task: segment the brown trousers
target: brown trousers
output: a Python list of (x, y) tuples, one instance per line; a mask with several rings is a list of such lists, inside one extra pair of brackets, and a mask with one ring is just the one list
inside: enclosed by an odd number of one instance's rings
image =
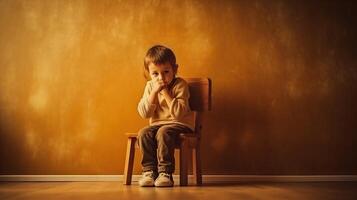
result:
[(138, 136), (138, 141), (139, 147), (142, 153), (142, 159), (141, 163), (143, 172), (153, 170), (151, 171), (165, 172), (171, 174), (175, 171), (175, 163), (174, 152), (175, 146), (178, 142), (180, 132), (181, 133), (192, 133), (191, 129), (183, 125), (177, 124), (167, 124), (163, 125), (157, 125), (145, 127), (140, 130)]

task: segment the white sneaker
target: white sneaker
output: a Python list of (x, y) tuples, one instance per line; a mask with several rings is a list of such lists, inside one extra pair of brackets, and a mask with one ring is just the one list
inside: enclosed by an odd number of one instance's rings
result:
[(139, 181), (139, 186), (144, 187), (153, 187), (155, 182), (155, 180), (157, 176), (157, 171), (156, 173), (152, 171), (145, 171), (147, 172), (143, 172), (142, 177)]
[(165, 173), (161, 172), (156, 180), (154, 184), (157, 187), (171, 187), (175, 184), (174, 183), (173, 179), (172, 174)]

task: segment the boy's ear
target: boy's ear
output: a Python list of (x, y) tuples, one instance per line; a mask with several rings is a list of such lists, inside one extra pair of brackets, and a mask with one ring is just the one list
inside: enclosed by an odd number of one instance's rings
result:
[(149, 76), (149, 72), (145, 70), (144, 69), (143, 74), (144, 76), (147, 81), (151, 80), (151, 77)]

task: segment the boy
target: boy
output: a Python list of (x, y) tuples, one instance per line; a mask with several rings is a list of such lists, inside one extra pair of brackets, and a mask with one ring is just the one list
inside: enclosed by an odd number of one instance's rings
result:
[(174, 184), (172, 174), (175, 169), (174, 148), (180, 133), (192, 133), (194, 129), (194, 114), (190, 111), (189, 104), (189, 91), (187, 83), (181, 78), (176, 77), (178, 66), (176, 63), (176, 58), (172, 50), (164, 46), (156, 45), (149, 49), (144, 60), (144, 67), (145, 77), (150, 79), (147, 83), (142, 97), (138, 105), (138, 111), (141, 117), (145, 118), (149, 118), (149, 125), (139, 131), (138, 138), (139, 146), (143, 156), (141, 164), (142, 164), (143, 175), (139, 182), (140, 186), (172, 187)]

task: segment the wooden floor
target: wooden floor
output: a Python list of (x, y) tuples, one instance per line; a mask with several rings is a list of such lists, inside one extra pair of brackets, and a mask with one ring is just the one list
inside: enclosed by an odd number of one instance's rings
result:
[(266, 200), (272, 199), (276, 200), (280, 199), (291, 200), (306, 200), (310, 199), (314, 200), (345, 199), (357, 200), (357, 182), (327, 182), (313, 183), (309, 182), (301, 183), (244, 183), (225, 185), (206, 185), (199, 187), (194, 186), (182, 187), (176, 186), (172, 188), (142, 188), (135, 184), (130, 186), (125, 186), (120, 182), (0, 182), (0, 200), (11, 199), (40, 199), (47, 200), (63, 199), (67, 200), (72, 199), (78, 200), (83, 199), (87, 200), (96, 199), (136, 200), (147, 199), (186, 200), (191, 200), (202, 199), (206, 200), (241, 199), (247, 200), (251, 199), (258, 200), (262, 199)]

